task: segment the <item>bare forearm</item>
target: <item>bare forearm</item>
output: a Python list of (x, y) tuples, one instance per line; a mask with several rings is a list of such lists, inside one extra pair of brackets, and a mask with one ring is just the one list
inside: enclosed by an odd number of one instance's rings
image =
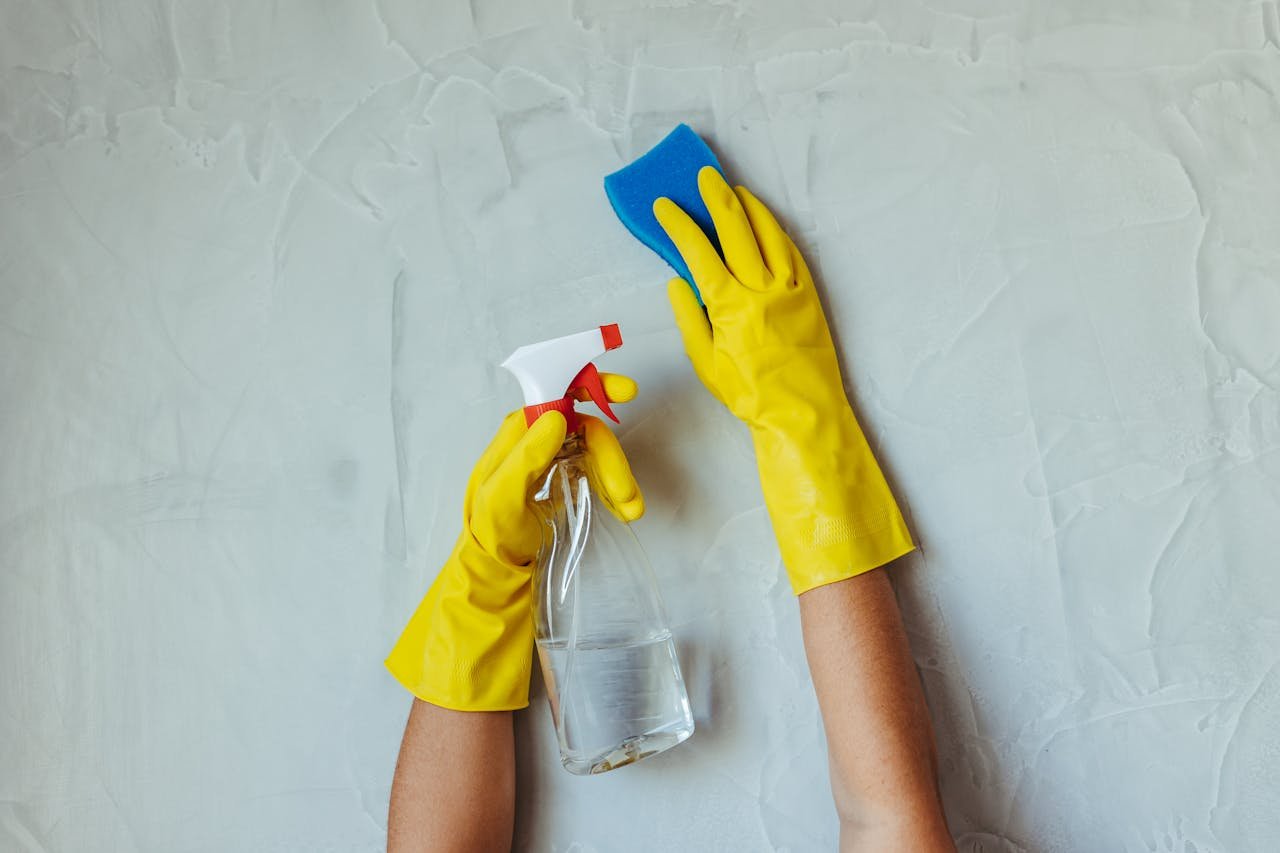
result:
[(946, 827), (936, 787), (936, 754), (932, 730), (919, 679), (913, 665), (897, 605), (885, 569), (877, 569), (849, 579), (810, 590), (799, 597), (805, 645), (828, 740), (833, 793), (841, 821), (841, 851), (904, 849), (916, 851), (955, 850)]
[(515, 782), (513, 721), (511, 712), (466, 712), (449, 710), (415, 699), (406, 727), (393, 782), (388, 827), (388, 850), (392, 853), (427, 851), (434, 853), (505, 853), (510, 850), (513, 830)]

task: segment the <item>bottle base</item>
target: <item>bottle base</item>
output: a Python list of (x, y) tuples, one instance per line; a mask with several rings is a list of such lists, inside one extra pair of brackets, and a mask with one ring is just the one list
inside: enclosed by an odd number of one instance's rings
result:
[(562, 756), (562, 763), (566, 770), (576, 775), (595, 775), (629, 765), (672, 748), (687, 740), (692, 734), (694, 730), (693, 726), (672, 731), (660, 731), (629, 738), (605, 753), (583, 760)]

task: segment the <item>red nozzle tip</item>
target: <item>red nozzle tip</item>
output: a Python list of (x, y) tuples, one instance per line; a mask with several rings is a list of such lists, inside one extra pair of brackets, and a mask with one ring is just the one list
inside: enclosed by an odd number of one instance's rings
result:
[(623, 343), (618, 324), (611, 324), (600, 327), (602, 337), (606, 351), (614, 350), (622, 346)]

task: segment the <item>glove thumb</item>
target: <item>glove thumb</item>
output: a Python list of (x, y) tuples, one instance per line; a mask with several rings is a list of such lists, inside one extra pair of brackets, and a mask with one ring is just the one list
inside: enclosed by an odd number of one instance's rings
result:
[(552, 411), (542, 414), (514, 445), (496, 469), (480, 487), (473, 505), (471, 523), (472, 532), (485, 550), (514, 565), (524, 565), (532, 559), (540, 542), (540, 522), (529, 508), (528, 498), (534, 484), (546, 471), (566, 438), (566, 420), (559, 412)]
[(712, 330), (709, 321), (692, 288), (683, 278), (677, 277), (670, 280), (667, 289), (676, 324), (681, 334), (685, 350), (697, 375), (710, 392), (719, 399), (719, 394), (715, 386), (712, 367), (713, 351)]

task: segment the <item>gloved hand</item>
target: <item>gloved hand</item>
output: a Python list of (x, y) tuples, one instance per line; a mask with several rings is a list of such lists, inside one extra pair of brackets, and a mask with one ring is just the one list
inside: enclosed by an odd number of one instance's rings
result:
[(698, 175), (700, 193), (711, 214), (724, 255), (723, 261), (700, 226), (668, 198), (655, 201), (653, 212), (687, 264), (706, 303), (705, 315), (688, 283), (678, 277), (669, 282), (668, 293), (685, 348), (701, 381), (751, 429), (765, 500), (795, 594), (876, 568), (914, 548), (904, 521), (854, 415), (842, 385), (837, 356), (811, 274), (796, 247), (765, 206), (743, 187), (732, 190), (717, 170), (705, 166)]
[[(564, 442), (567, 422), (559, 412), (547, 412), (527, 428), (522, 410), (510, 413), (471, 474), (464, 500), (463, 531), (453, 551), (386, 660), (386, 667), (405, 688), (424, 701), (460, 711), (511, 710), (526, 707), (534, 641), (530, 582), (533, 564), (541, 544), (544, 522), (530, 505), (529, 497)], [(644, 512), (644, 501), (616, 437), (599, 419), (581, 414), (589, 476), (612, 510), (626, 521), (638, 519)], [(605, 393), (611, 403), (630, 401), (636, 395), (636, 384), (627, 377), (601, 373)]]

